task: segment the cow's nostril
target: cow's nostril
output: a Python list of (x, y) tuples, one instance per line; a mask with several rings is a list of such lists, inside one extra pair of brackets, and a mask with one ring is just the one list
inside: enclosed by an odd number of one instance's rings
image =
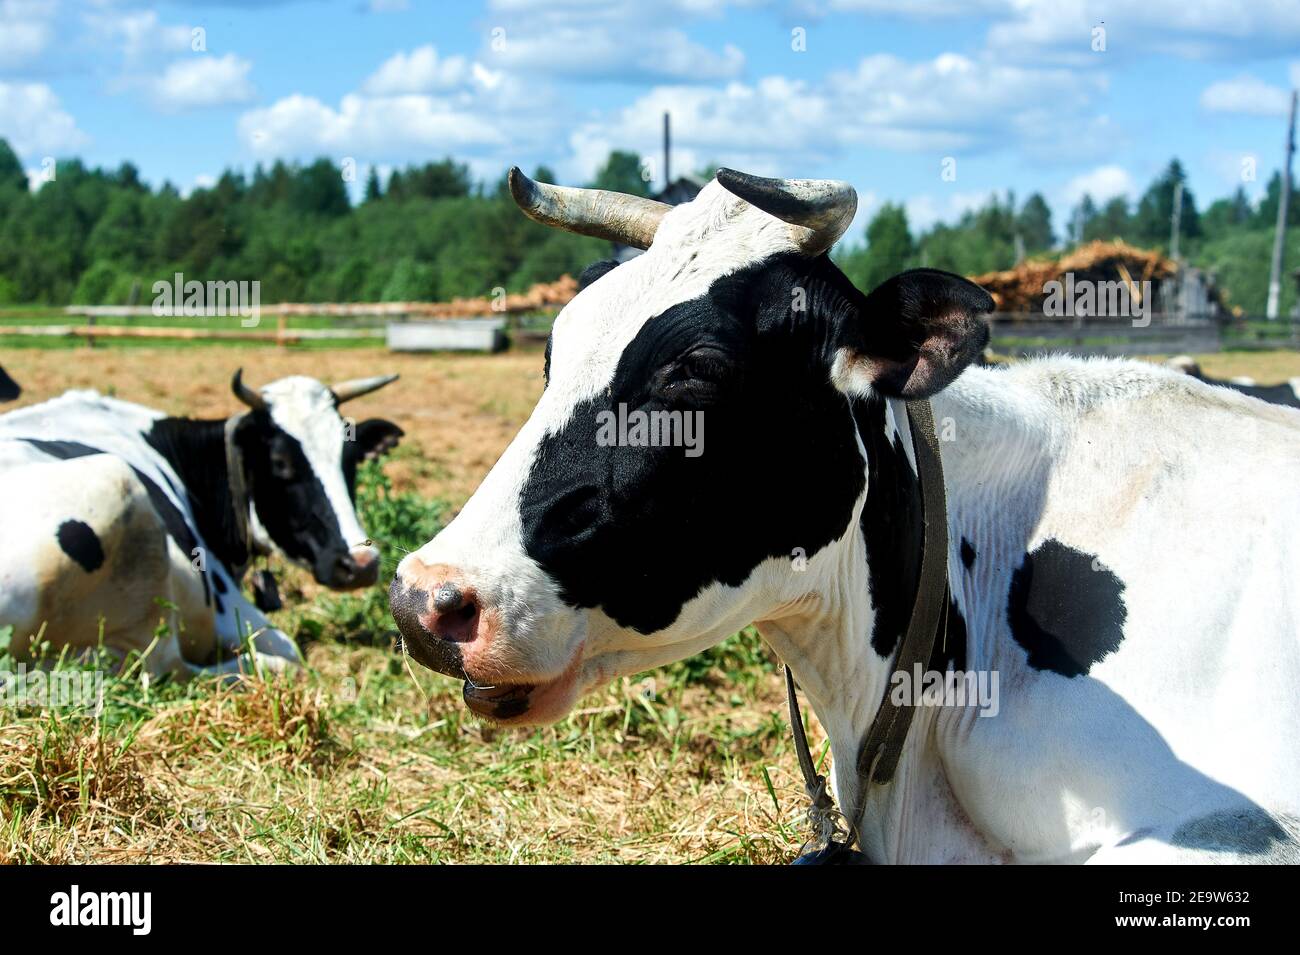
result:
[[(390, 600), (395, 620), (410, 645), (419, 644), (429, 648), (443, 644), (454, 645), (471, 643), (478, 637), (483, 607), (474, 586), (459, 581), (459, 573), (452, 567), (422, 568), (404, 579), (399, 572), (390, 591)], [(447, 646), (437, 652), (450, 652)]]
[(439, 587), (434, 596), (434, 610), (440, 614), (449, 614), (463, 609), (465, 603), (464, 596), (458, 587), (449, 581)]

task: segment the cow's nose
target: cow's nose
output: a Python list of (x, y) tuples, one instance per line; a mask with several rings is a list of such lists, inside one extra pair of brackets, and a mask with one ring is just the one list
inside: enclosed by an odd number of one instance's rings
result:
[(340, 589), (358, 588), (373, 585), (378, 581), (380, 566), (378, 551), (373, 546), (366, 545), (353, 548), (349, 551), (336, 556), (330, 568), (328, 586)]
[(399, 571), (390, 588), (390, 607), (407, 648), (420, 663), (440, 672), (463, 677), (461, 669), (461, 648), (475, 640), (479, 630), (481, 606), (474, 588), (464, 583), (456, 569), (441, 565), (431, 566), (417, 564)]

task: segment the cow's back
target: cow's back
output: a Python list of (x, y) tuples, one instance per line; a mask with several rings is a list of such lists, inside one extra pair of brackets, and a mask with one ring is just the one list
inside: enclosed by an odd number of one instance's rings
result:
[(0, 470), (0, 527), (4, 528), (4, 546), (0, 548), (0, 625), (14, 626), (13, 647), (18, 654), (27, 655), (36, 636), (75, 650), (96, 646), (102, 635), (106, 645), (118, 651), (145, 650), (158, 620), (169, 613), (159, 601), (174, 602), (168, 537), (142, 483), (129, 465), (113, 455), (101, 454), (63, 460), (49, 459)]

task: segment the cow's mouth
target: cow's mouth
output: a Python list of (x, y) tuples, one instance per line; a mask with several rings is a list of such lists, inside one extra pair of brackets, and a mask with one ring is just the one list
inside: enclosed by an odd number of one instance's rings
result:
[(581, 688), (579, 678), (583, 671), (581, 646), (565, 670), (552, 679), (534, 682), (489, 683), (485, 681), (475, 681), (466, 674), (462, 693), (465, 704), (474, 714), (497, 723), (526, 724), (541, 724), (554, 722), (567, 714)]
[(536, 684), (504, 684), (480, 686), (466, 679), (463, 686), (463, 699), (468, 708), (477, 715), (496, 721), (504, 721), (520, 717), (528, 711), (531, 697), (540, 686)]

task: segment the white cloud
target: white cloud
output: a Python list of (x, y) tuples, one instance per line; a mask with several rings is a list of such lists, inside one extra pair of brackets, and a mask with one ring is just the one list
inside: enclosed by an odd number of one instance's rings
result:
[(46, 49), (54, 35), (53, 21), (58, 5), (52, 0), (0, 0), (0, 69), (9, 69), (29, 64)]
[(410, 6), (409, 0), (369, 0), (369, 10), (373, 13), (380, 13), (403, 12), (409, 10)]
[(1243, 74), (1233, 79), (1216, 82), (1204, 90), (1200, 99), (1200, 106), (1208, 111), (1263, 116), (1287, 116), (1289, 111), (1290, 91), (1273, 86), (1253, 76)]
[(46, 167), (39, 167), (37, 168), (29, 168), (24, 170), (27, 178), (29, 192), (36, 192), (40, 190), (46, 182), (50, 181), (50, 174)]
[[(1022, 58), (1051, 57), (1055, 62), (1100, 63), (1112, 56), (1127, 58), (1166, 54), (1189, 58), (1257, 58), (1274, 53), (1292, 53), (1300, 43), (1300, 5), (1290, 0), (1257, 0), (1248, 4), (1235, 0), (1144, 0), (1139, 4), (1129, 4), (1118, 17), (1114, 5), (1106, 0), (1017, 0), (1006, 4), (1007, 14), (989, 30), (988, 47), (1001, 55)], [(1105, 29), (1105, 52), (1093, 51), (1093, 28)]]
[(685, 169), (713, 159), (765, 174), (814, 169), (832, 156), (872, 149), (927, 153), (934, 157), (937, 176), (939, 157), (1011, 147), (1039, 159), (1085, 156), (1090, 129), (1106, 122), (1094, 116), (1096, 99), (1106, 86), (1102, 76), (1080, 77), (1069, 71), (984, 63), (951, 53), (915, 63), (884, 54), (865, 57), (854, 70), (829, 74), (817, 83), (770, 76), (751, 84), (734, 82), (721, 86), (657, 86), (614, 115), (597, 117), (583, 124), (571, 135), (572, 161), (564, 171), (572, 179), (588, 178), (611, 147), (632, 148), (648, 156), (658, 156), (663, 111), (672, 113), (674, 151)]
[(672, 80), (713, 81), (737, 77), (744, 70), (744, 53), (729, 43), (719, 52), (691, 41), (680, 29), (662, 28), (624, 33), (599, 27), (565, 26), (552, 28), (544, 33), (506, 34), (505, 43), (490, 62), (513, 71), (559, 77), (618, 80)]
[(179, 110), (237, 104), (253, 99), (254, 89), (248, 77), (252, 64), (230, 52), (223, 56), (199, 55), (173, 61), (151, 85), (151, 96), (157, 106), (167, 110)]
[(531, 81), (525, 86), (521, 79), (460, 57), (440, 58), (431, 45), (391, 56), (363, 83), (360, 90), (343, 96), (336, 106), (304, 94), (287, 95), (268, 106), (247, 111), (239, 120), (239, 135), (246, 148), (257, 157), (309, 158), (321, 154), (353, 157), (366, 162), (402, 163), (453, 154), (480, 176), (495, 176), (518, 157), (548, 153), (561, 138), (560, 129), (569, 121), (565, 102), (556, 98), (548, 84)]
[(1073, 208), (1086, 193), (1099, 205), (1117, 196), (1134, 197), (1137, 191), (1133, 177), (1123, 168), (1114, 164), (1101, 166), (1073, 178), (1063, 187), (1062, 194), (1066, 202)]
[[(1188, 58), (1257, 58), (1263, 55), (1292, 53), (1300, 44), (1300, 5), (1291, 0), (1191, 0), (1145, 0), (1118, 8), (1111, 0), (873, 0), (826, 0), (811, 8), (816, 14), (827, 10), (904, 18), (923, 21), (978, 16), (993, 20), (985, 42), (989, 51), (1004, 59), (1049, 62), (1055, 65), (1104, 65), (1108, 58), (1129, 59), (1163, 53)], [(1094, 50), (1094, 29), (1104, 30), (1105, 51)]]
[(432, 45), (424, 45), (408, 53), (399, 52), (386, 61), (363, 84), (363, 90), (369, 94), (386, 95), (436, 92), (450, 90), (462, 85), (471, 74), (471, 64), (463, 57), (440, 58)]
[(59, 97), (44, 83), (11, 83), (0, 81), (0, 136), (7, 140), (19, 156), (37, 157), (64, 154), (87, 143), (90, 139), (77, 126), (73, 117), (62, 109)]
[(987, 14), (1007, 14), (1015, 7), (1011, 0), (918, 0), (828, 0), (827, 9), (839, 12), (856, 12), (877, 15), (892, 15), (928, 19)]
[(752, 5), (721, 0), (670, 0), (654, 4), (629, 0), (549, 0), (495, 0), (490, 4), (489, 37), (484, 58), (490, 67), (535, 75), (618, 81), (667, 81), (714, 82), (738, 77), (744, 69), (745, 55), (731, 43), (716, 50), (695, 41), (673, 23), (693, 18), (718, 15), (725, 7)]
[(195, 191), (209, 189), (216, 185), (217, 178), (209, 174), (197, 174), (188, 188), (183, 188), (181, 191), (182, 196), (187, 198), (195, 192)]
[(97, 43), (115, 46), (128, 63), (134, 63), (148, 56), (161, 53), (175, 53), (190, 50), (193, 39), (192, 29), (188, 26), (163, 24), (155, 10), (127, 11), (106, 9), (87, 13), (85, 20), (91, 36)]
[(388, 156), (441, 155), (459, 150), (506, 146), (512, 136), (509, 129), (469, 110), (459, 109), (448, 101), (423, 94), (374, 98), (353, 94), (345, 95), (336, 109), (314, 98), (296, 94), (279, 100), (268, 108), (252, 110), (241, 117), (238, 126), (241, 139), (254, 154), (262, 157), (307, 155), (323, 152), (335, 155)]
[(930, 228), (939, 222), (954, 223), (965, 213), (983, 207), (995, 195), (991, 192), (951, 192), (941, 198), (928, 194), (914, 195), (903, 202), (910, 228), (914, 235)]

